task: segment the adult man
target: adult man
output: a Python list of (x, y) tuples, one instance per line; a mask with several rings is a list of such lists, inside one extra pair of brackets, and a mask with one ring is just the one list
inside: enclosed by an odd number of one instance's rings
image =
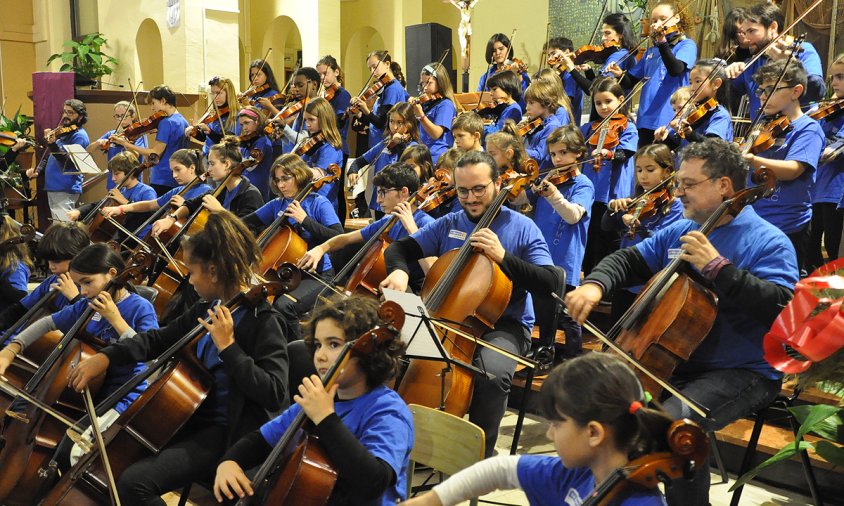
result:
[[(459, 159), (454, 172), (455, 187), (462, 210), (446, 215), (423, 227), (409, 236), (393, 243), (384, 253), (388, 275), (380, 287), (404, 291), (408, 285), (409, 265), (424, 257), (439, 256), (469, 240), (475, 250), (484, 254), (499, 265), (505, 275), (513, 281), (513, 289), (508, 306), (495, 324), (495, 328), (483, 335), (483, 339), (514, 354), (525, 354), (529, 348), (531, 331), (535, 321), (531, 297), (527, 289), (544, 295), (556, 289), (559, 282), (547, 245), (534, 221), (504, 206), (488, 227), (473, 233), (477, 223), (493, 202), (501, 188), (497, 164), (487, 152), (468, 152)], [(474, 363), (493, 376), (476, 378), (471, 406), (469, 410), (470, 420), (483, 428), (486, 434), (486, 457), (493, 454), (499, 426), (504, 413), (511, 380), (515, 370), (515, 361), (487, 348), (480, 347)]]
[[(56, 130), (45, 129), (44, 136), (49, 151), (45, 172), (45, 181), (44, 190), (47, 194), (50, 209), (53, 221), (68, 221), (67, 212), (75, 208), (82, 191), (83, 175), (71, 173), (76, 171), (75, 166), (64, 150), (65, 145), (75, 144), (86, 148), (90, 141), (87, 133), (82, 127), (87, 121), (87, 110), (84, 103), (77, 99), (69, 99), (64, 102), (60, 125)], [(31, 179), (39, 175), (39, 167), (28, 169), (25, 174)]]
[[(771, 367), (763, 358), (762, 337), (789, 299), (798, 276), (794, 249), (784, 233), (757, 215), (753, 207), (747, 206), (734, 217), (725, 213), (707, 237), (697, 230), (716, 210), (720, 204), (745, 186), (747, 166), (737, 147), (720, 139), (708, 139), (703, 142), (690, 144), (681, 154), (681, 164), (675, 178), (678, 198), (683, 202), (685, 218), (659, 231), (636, 246), (615, 252), (600, 262), (577, 290), (567, 294), (566, 301), (570, 313), (576, 321), (583, 322), (605, 292), (645, 282), (678, 255), (711, 282), (718, 299), (717, 314), (711, 330), (689, 360), (678, 367), (670, 381), (687, 397), (710, 410), (707, 418), (703, 420), (675, 397), (668, 398), (663, 405), (673, 416), (694, 418), (708, 431), (716, 430), (769, 404), (780, 390), (782, 375)], [(708, 465), (701, 465), (693, 483), (678, 483), (667, 490), (670, 504), (707, 504), (709, 481)]]

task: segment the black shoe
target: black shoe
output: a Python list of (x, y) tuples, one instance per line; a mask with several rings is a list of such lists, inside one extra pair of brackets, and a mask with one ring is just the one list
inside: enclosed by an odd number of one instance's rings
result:
[[(554, 358), (555, 354), (553, 346), (538, 346), (528, 352), (527, 357), (537, 362), (537, 366), (534, 371), (534, 376), (547, 375), (554, 366)], [(528, 372), (528, 367), (516, 373), (516, 375), (523, 378), (527, 376)]]

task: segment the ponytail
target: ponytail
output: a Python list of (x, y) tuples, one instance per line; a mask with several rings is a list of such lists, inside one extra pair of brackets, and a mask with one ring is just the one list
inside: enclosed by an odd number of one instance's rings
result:
[(242, 160), (242, 156), (239, 148), (240, 144), (237, 136), (228, 135), (223, 137), (221, 141), (210, 148), (209, 153), (213, 152), (224, 159), (231, 161), (233, 165), (241, 164)]
[(402, 87), (406, 88), (407, 83), (401, 66), (398, 62), (393, 61), (389, 63), (389, 67), (395, 78), (398, 80)]
[[(261, 254), (253, 235), (242, 221), (230, 212), (224, 211), (211, 213), (203, 230), (195, 235), (185, 237), (182, 242), (189, 262), (203, 264), (206, 269), (210, 266), (214, 267), (218, 284), (227, 288), (239, 287), (250, 283), (253, 275), (252, 266), (260, 262)], [(225, 249), (220, 247), (226, 245)]]

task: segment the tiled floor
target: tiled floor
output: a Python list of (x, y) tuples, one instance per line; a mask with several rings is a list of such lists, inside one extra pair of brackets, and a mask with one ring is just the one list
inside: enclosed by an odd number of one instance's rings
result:
[[(741, 502), (741, 506), (767, 506), (782, 505), (797, 506), (810, 505), (810, 498), (805, 497), (785, 491), (768, 487), (757, 483), (753, 483), (745, 487)], [(542, 418), (529, 415), (526, 419), (520, 440), (519, 454), (551, 454), (555, 451), (545, 435), (546, 424)], [(508, 411), (503, 421), (497, 447), (501, 454), (509, 453), (517, 417), (515, 411)], [(526, 496), (520, 491), (498, 491), (481, 498), (514, 506), (529, 505)], [(710, 492), (710, 503), (714, 506), (728, 506), (731, 496), (728, 490), (733, 480), (729, 483), (712, 485)], [(198, 501), (188, 504), (206, 505), (215, 504), (212, 497), (195, 493), (191, 496)], [(174, 493), (164, 497), (169, 505), (176, 505), (179, 499)], [(713, 474), (712, 483), (719, 483), (720, 477)]]

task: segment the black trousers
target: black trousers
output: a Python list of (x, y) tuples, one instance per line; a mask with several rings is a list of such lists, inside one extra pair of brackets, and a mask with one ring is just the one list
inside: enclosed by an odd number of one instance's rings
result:
[(654, 136), (655, 130), (650, 129), (646, 129), (640, 128), (638, 131), (639, 139), (637, 147), (640, 149), (645, 146), (653, 144), (654, 140)]
[(606, 256), (617, 250), (620, 243), (620, 239), (617, 232), (603, 230), (601, 226), (601, 219), (607, 211), (607, 204), (597, 201), (593, 203), (591, 211), (591, 217), (587, 234), (587, 239), (582, 267), (583, 273), (587, 275), (591, 272), (592, 268)]
[(822, 244), (827, 253), (829, 261), (837, 259), (842, 233), (842, 222), (844, 222), (844, 213), (838, 208), (836, 203), (815, 203), (812, 207), (812, 219), (810, 227), (810, 236), (806, 258), (806, 268), (809, 273), (823, 265)]
[(792, 233), (786, 234), (789, 239), (792, 243), (796, 253), (799, 276), (802, 278), (808, 276), (807, 267), (807, 253), (810, 237), (810, 227), (808, 223), (801, 229)]

